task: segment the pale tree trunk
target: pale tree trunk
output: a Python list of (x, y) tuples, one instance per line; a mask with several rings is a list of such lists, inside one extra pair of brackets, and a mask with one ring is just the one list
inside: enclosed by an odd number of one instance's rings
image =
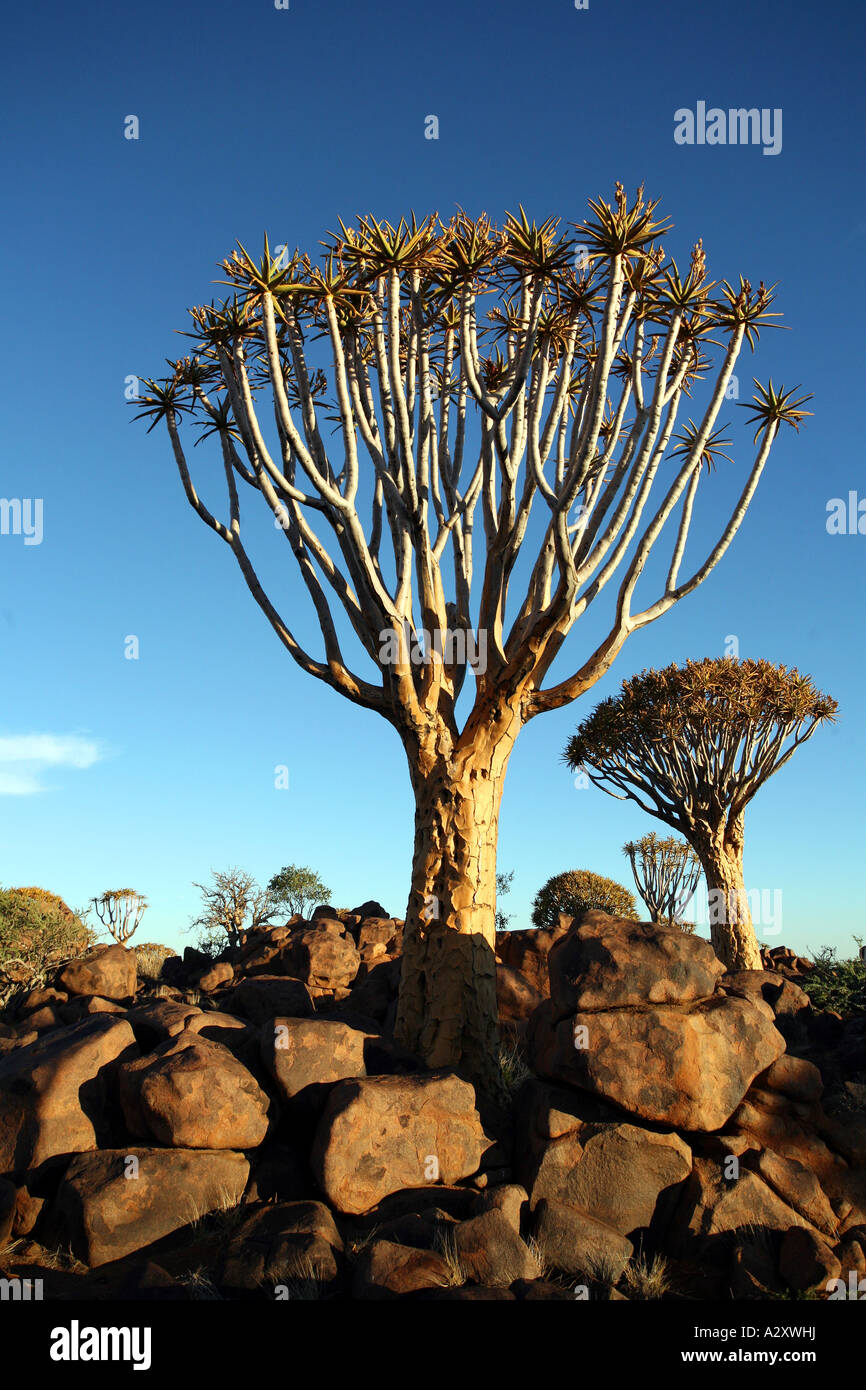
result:
[(441, 730), (418, 750), (407, 745), (416, 800), (415, 839), (411, 886), (404, 933), (402, 974), (395, 1037), (433, 1068), (453, 1068), (493, 1097), (501, 1095), (495, 951), (496, 867), (498, 822), (506, 765), (517, 731), (497, 724), (479, 727), (462, 748), (451, 749), (449, 736)]
[(759, 946), (752, 922), (743, 875), (743, 815), (697, 838), (695, 846), (702, 863), (709, 893), (711, 942), (715, 951), (729, 971), (763, 969)]

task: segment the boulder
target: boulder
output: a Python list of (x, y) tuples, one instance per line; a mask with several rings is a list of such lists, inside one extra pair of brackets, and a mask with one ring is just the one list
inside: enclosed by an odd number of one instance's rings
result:
[(196, 1006), (184, 1004), (168, 999), (155, 999), (135, 1006), (129, 1010), (126, 1016), (140, 1045), (147, 1049), (168, 1038), (176, 1036), (185, 1030), (196, 1016), (201, 1015), (203, 1011)]
[(364, 1076), (366, 1071), (364, 1054), (365, 1034), (342, 1023), (325, 1019), (278, 1018), (261, 1026), (261, 1053), (265, 1066), (276, 1082), (282, 1096), (288, 1101), (310, 1085), (335, 1083), (346, 1078)]
[(449, 1072), (404, 1076), (380, 1076), (340, 1081), (332, 1090), (316, 1131), (311, 1158), (313, 1173), (331, 1204), (341, 1212), (359, 1214), (367, 1211), (391, 1193), (437, 1181), (449, 1185), (476, 1172), (488, 1144), (476, 1109), (474, 1088)]
[(301, 981), (280, 975), (260, 975), (252, 978), (242, 980), (233, 990), (223, 1006), (231, 1013), (236, 1013), (253, 1023), (260, 1024), (278, 1017), (311, 1017), (314, 1012), (313, 1001), (309, 991)]
[(25, 1171), (55, 1154), (89, 1151), (109, 1138), (111, 1101), (119, 1060), (137, 1055), (138, 1050), (132, 1029), (126, 1020), (100, 1015), (79, 1024), (54, 1031), (26, 1047), (20, 1047), (0, 1060), (0, 1172)]
[(360, 957), (354, 942), (342, 923), (337, 919), (322, 916), (309, 925), (293, 928), (281, 950), (280, 960), (284, 973), (322, 991), (348, 988), (356, 977), (360, 964)]
[(217, 961), (203, 973), (198, 980), (198, 988), (204, 993), (209, 994), (232, 983), (234, 976), (234, 967), (228, 961)]
[(377, 1239), (365, 1245), (355, 1263), (352, 1297), (363, 1300), (387, 1300), (422, 1289), (448, 1287), (453, 1279), (445, 1258), (433, 1251), (408, 1246), (384, 1239)]
[(555, 1200), (545, 1198), (540, 1200), (535, 1212), (535, 1238), (544, 1259), (559, 1271), (616, 1283), (632, 1256), (633, 1247), (630, 1241), (615, 1229), (586, 1212)]
[(807, 1167), (794, 1159), (786, 1158), (768, 1149), (758, 1152), (756, 1163), (757, 1172), (773, 1189), (780, 1197), (824, 1235), (835, 1238), (838, 1230), (838, 1221), (828, 1199), (816, 1177)]
[(330, 1211), (319, 1201), (297, 1201), (265, 1206), (242, 1222), (227, 1246), (218, 1281), (221, 1286), (231, 1290), (255, 1291), (262, 1288), (271, 1292), (275, 1286), (298, 1280), (312, 1280), (327, 1284), (334, 1282), (339, 1274), (335, 1252), (342, 1252), (343, 1242)]
[(496, 964), (496, 988), (498, 1011), (500, 1020), (510, 1022), (526, 1022), (539, 1004), (543, 1003), (543, 995), (519, 972), (506, 964)]
[(137, 962), (134, 952), (119, 944), (95, 948), (64, 966), (57, 976), (57, 983), (60, 989), (71, 995), (96, 995), (116, 1001), (128, 999), (134, 995), (137, 981)]
[(262, 1142), (268, 1130), (269, 1100), (248, 1070), (226, 1048), (199, 1035), (184, 1033), (159, 1045), (152, 1053), (121, 1066), (119, 1074), (121, 1101), (130, 1133), (181, 1149), (252, 1149)]
[(791, 1227), (782, 1238), (779, 1257), (779, 1271), (791, 1289), (803, 1291), (819, 1287), (825, 1288), (829, 1282), (839, 1277), (842, 1267), (840, 1262), (829, 1245), (811, 1230), (795, 1227)]
[(74, 1253), (92, 1269), (137, 1251), (209, 1213), (236, 1205), (241, 1199), (249, 1174), (249, 1163), (243, 1154), (226, 1151), (165, 1149), (141, 1147), (79, 1154), (72, 1159), (58, 1190), (53, 1215), (63, 1229)]
[(529, 1063), (537, 1075), (569, 1084), (603, 1097), (642, 1119), (691, 1130), (710, 1131), (720, 1128), (740, 1103), (754, 1078), (785, 1051), (784, 1040), (769, 1020), (745, 999), (718, 994), (695, 1003), (644, 1008), (634, 1007), (579, 1013), (556, 1022), (552, 998), (535, 1011), (528, 1028)]
[(583, 1209), (624, 1235), (650, 1225), (660, 1195), (682, 1183), (692, 1170), (692, 1154), (687, 1144), (675, 1133), (659, 1133), (627, 1123), (596, 1123), (578, 1121), (570, 1132), (549, 1142), (538, 1162), (528, 1194), (533, 1209), (543, 1197)]
[(560, 914), (557, 925), (549, 929), (528, 929), (498, 932), (496, 936), (496, 958), (505, 966), (518, 972), (528, 984), (543, 998), (549, 997), (549, 979), (548, 964), (549, 954), (554, 944), (570, 930), (573, 919), (565, 914)]
[(732, 1243), (742, 1243), (756, 1227), (768, 1232), (784, 1232), (796, 1225), (812, 1231), (811, 1225), (756, 1174), (742, 1167), (736, 1177), (725, 1177), (725, 1165), (710, 1159), (695, 1157), (692, 1174), (686, 1181), (668, 1233), (668, 1243), (672, 1253), (699, 1259), (724, 1254), (725, 1260)]
[(708, 941), (677, 928), (616, 918), (600, 911), (588, 911), (575, 921), (570, 930), (552, 946), (549, 958), (550, 994), (556, 1020), (578, 1013), (653, 1005), (688, 1005), (711, 996), (724, 970)]
[(507, 1287), (517, 1279), (534, 1279), (540, 1275), (537, 1260), (520, 1236), (504, 1210), (492, 1208), (475, 1217), (457, 1224), (451, 1233), (456, 1254), (462, 1269), (472, 1282), (488, 1286)]
[(350, 915), (359, 917), (361, 919), (369, 917), (384, 919), (388, 917), (386, 910), (375, 900), (369, 900), (358, 906), (354, 907), (351, 911)]

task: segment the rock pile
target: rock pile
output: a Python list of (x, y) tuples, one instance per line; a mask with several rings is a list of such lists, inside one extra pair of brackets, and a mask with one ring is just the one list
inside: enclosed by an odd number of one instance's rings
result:
[(0, 1263), (6, 1276), (40, 1264), (40, 1251), (68, 1245), (87, 1270), (107, 1271), (125, 1296), (185, 1298), (196, 1294), (190, 1270), (203, 1268), (226, 1297), (293, 1297), (312, 1286), (323, 1296), (373, 1299), (574, 1298), (574, 1286), (605, 1297), (637, 1257), (665, 1256), (681, 1294), (756, 1297), (866, 1274), (866, 1119), (824, 1110), (822, 1071), (793, 1047), (813, 1038), (815, 1019), (796, 964), (727, 976), (706, 941), (679, 931), (592, 913), (548, 931), (503, 933), (497, 942), (502, 1025), (523, 1039), (530, 1070), (508, 1113), (488, 1111), (469, 1083), (450, 1072), (430, 1072), (392, 1040), (403, 924), (370, 901), (349, 914), (329, 908), (253, 934), (215, 963), (191, 951), (167, 959), (156, 990), (137, 986), (134, 953), (118, 945), (95, 950), (61, 970), (52, 987), (30, 992), (0, 1029), (0, 1244), (20, 1242)]

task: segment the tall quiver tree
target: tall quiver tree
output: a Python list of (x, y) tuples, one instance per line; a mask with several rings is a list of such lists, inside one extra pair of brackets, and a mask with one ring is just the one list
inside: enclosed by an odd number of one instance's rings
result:
[(644, 672), (623, 683), (620, 694), (600, 703), (568, 742), (564, 757), (571, 768), (582, 767), (594, 784), (620, 799), (628, 798), (682, 834), (697, 853), (705, 873), (709, 895), (711, 939), (718, 956), (731, 970), (760, 969), (761, 959), (743, 878), (744, 811), (758, 790), (825, 721), (834, 719), (837, 703), (817, 690), (809, 677), (763, 660), (737, 660), (728, 657), (695, 661)]
[[(195, 354), (172, 364), (168, 378), (146, 382), (139, 414), (165, 423), (188, 502), (233, 553), (251, 593), (300, 668), (392, 723), (405, 749), (416, 803), (414, 852), (396, 1033), (432, 1066), (452, 1066), (491, 1089), (498, 1085), (494, 944), (497, 826), (504, 779), (516, 736), (529, 719), (575, 700), (606, 672), (626, 639), (695, 589), (720, 559), (739, 527), (782, 422), (797, 424), (800, 414), (790, 392), (757, 388), (758, 451), (728, 519), (684, 580), (679, 578), (699, 481), (719, 435), (715, 427), (741, 349), (772, 319), (770, 290), (722, 282), (714, 298), (700, 242), (685, 276), (660, 248), (667, 225), (654, 220), (657, 204), (617, 189), (613, 205), (595, 200), (575, 242), (553, 217), (538, 226), (521, 212), (496, 228), (486, 215), (381, 223), (368, 216), (331, 238), (319, 266), (302, 254), (275, 260), (266, 244), (258, 262), (242, 247), (222, 264), (234, 295), (220, 304), (193, 308)], [(263, 586), (245, 543), (240, 500), (249, 488), (270, 509), (296, 562), (322, 630), (324, 659), (308, 654)], [(569, 676), (544, 684), (569, 631), (619, 570), (621, 577), (607, 633)], [(180, 431), (187, 415), (220, 443), (226, 488), (224, 520), (208, 509), (192, 478)], [(676, 515), (666, 582), (649, 607), (634, 609), (635, 587), (666, 522)], [(681, 399), (710, 374), (705, 412), (674, 436)], [(371, 677), (354, 672), (343, 654), (344, 639), (354, 634)], [(508, 593), (527, 536), (533, 551), (520, 594)], [(479, 507), (484, 527), (480, 585), (473, 564)], [(662, 457), (675, 436), (679, 465), (663, 472)], [(470, 669), (475, 686), (459, 719), (458, 700)], [(715, 368), (703, 351), (720, 346)]]

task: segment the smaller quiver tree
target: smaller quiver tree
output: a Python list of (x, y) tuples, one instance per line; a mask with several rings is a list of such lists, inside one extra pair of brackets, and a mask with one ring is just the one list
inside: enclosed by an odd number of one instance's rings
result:
[(144, 896), (128, 888), (118, 890), (108, 890), (100, 897), (91, 900), (98, 919), (116, 944), (124, 944), (131, 938), (140, 923), (148, 904)]
[(691, 845), (675, 836), (661, 837), (650, 831), (638, 841), (631, 841), (623, 846), (623, 852), (629, 859), (637, 889), (648, 910), (652, 922), (667, 925), (683, 925), (683, 911), (693, 896), (702, 872), (700, 860)]
[(823, 722), (834, 720), (837, 703), (816, 689), (809, 676), (763, 660), (740, 660), (724, 657), (647, 670), (624, 683), (619, 694), (600, 703), (569, 740), (563, 757), (572, 770), (582, 766), (593, 783), (619, 799), (630, 799), (683, 835), (698, 855), (707, 880), (711, 937), (715, 951), (730, 970), (761, 969), (761, 959), (743, 879), (744, 812), (759, 788)]

